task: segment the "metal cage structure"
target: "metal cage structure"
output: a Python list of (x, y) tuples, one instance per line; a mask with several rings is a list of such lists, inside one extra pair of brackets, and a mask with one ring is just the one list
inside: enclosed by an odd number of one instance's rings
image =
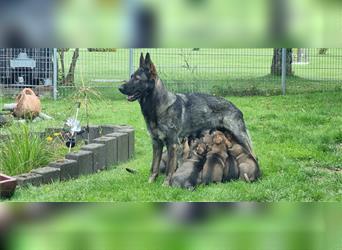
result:
[(29, 87), (34, 89), (37, 94), (51, 94), (53, 89), (54, 70), (53, 63), (54, 50), (51, 48), (0, 48), (0, 87), (3, 95), (16, 94), (20, 88)]

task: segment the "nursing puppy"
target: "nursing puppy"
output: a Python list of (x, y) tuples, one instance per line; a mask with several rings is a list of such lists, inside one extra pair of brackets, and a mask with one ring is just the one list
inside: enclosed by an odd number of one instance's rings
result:
[(208, 152), (210, 151), (213, 144), (213, 136), (210, 130), (205, 130), (201, 132), (200, 137), (201, 141), (205, 144), (206, 144), (207, 148), (208, 148)]
[(227, 152), (228, 152), (227, 144), (228, 142), (224, 134), (220, 131), (215, 131), (212, 135), (212, 145), (210, 145), (210, 150), (207, 154), (206, 160), (202, 172), (202, 181), (204, 184), (208, 184), (212, 182), (222, 182), (228, 175), (229, 169), (229, 165), (227, 165), (227, 161), (229, 156)]
[(236, 160), (233, 156), (229, 155), (227, 160), (225, 169), (224, 170), (223, 174), (223, 178), (222, 182), (226, 182), (228, 181), (235, 180), (239, 179), (239, 170), (238, 165)]
[(247, 182), (251, 182), (256, 180), (260, 177), (261, 173), (258, 164), (255, 160), (253, 156), (252, 156), (240, 145), (233, 139), (231, 135), (227, 134), (226, 133), (228, 151), (231, 156), (235, 158), (237, 165), (239, 173), (239, 178), (246, 181)]
[(205, 160), (206, 150), (206, 145), (202, 142), (197, 139), (191, 144), (190, 156), (189, 158), (184, 160), (184, 161), (178, 168), (172, 177), (171, 182), (172, 187), (180, 187), (190, 189), (194, 189), (196, 185), (197, 185), (201, 182), (200, 173), (202, 169)]
[[(190, 152), (190, 148), (188, 138), (185, 138), (180, 145), (177, 150), (177, 167), (181, 165), (183, 161), (189, 157)], [(168, 155), (167, 151), (164, 151), (161, 159), (159, 170), (160, 173), (165, 173), (168, 159)]]

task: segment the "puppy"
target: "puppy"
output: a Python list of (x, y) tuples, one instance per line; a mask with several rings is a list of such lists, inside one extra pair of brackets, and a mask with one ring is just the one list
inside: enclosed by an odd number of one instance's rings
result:
[(174, 187), (180, 187), (189, 189), (193, 190), (201, 181), (200, 177), (200, 173), (205, 159), (206, 151), (206, 145), (199, 140), (195, 140), (191, 145), (191, 151), (190, 158), (184, 160), (184, 161), (179, 167), (173, 175), (171, 181), (171, 185)]
[(222, 182), (226, 182), (228, 181), (235, 180), (239, 179), (239, 170), (238, 165), (236, 159), (232, 156), (228, 156), (228, 158), (226, 162), (226, 166), (223, 173), (223, 178)]
[(183, 148), (181, 154), (182, 159), (184, 160), (189, 158), (190, 153), (190, 149), (189, 142), (188, 138), (185, 138), (182, 143)]
[(213, 137), (210, 131), (211, 130), (205, 130), (200, 134), (200, 138), (203, 143), (206, 144), (208, 151), (210, 151), (213, 144)]
[(206, 142), (212, 143), (210, 149), (210, 150), (207, 154), (206, 160), (202, 172), (202, 181), (204, 184), (208, 184), (211, 182), (222, 182), (228, 175), (229, 170), (229, 165), (227, 165), (227, 161), (229, 156), (227, 152), (228, 151), (227, 144), (227, 140), (224, 134), (220, 131), (215, 131), (212, 136), (212, 140), (206, 138)]
[[(189, 158), (190, 153), (190, 149), (189, 145), (188, 138), (184, 138), (177, 150), (177, 167), (180, 166), (185, 159)], [(165, 173), (166, 169), (167, 162), (168, 160), (168, 156), (167, 151), (164, 151), (162, 155), (162, 156), (159, 169), (160, 173)]]
[(236, 159), (237, 164), (239, 172), (239, 178), (246, 181), (247, 182), (251, 182), (256, 180), (260, 177), (261, 173), (258, 164), (254, 158), (253, 156), (246, 152), (246, 150), (234, 140), (232, 136), (226, 133), (228, 151), (230, 155)]

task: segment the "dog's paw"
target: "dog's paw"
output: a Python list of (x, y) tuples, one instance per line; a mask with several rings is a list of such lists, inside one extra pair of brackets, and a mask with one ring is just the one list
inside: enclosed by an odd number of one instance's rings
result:
[(148, 183), (152, 183), (156, 181), (154, 180), (156, 180), (158, 175), (156, 174), (152, 174), (149, 178)]
[(164, 183), (163, 181), (163, 186), (166, 187), (170, 187), (171, 186), (171, 182), (170, 178), (165, 178)]

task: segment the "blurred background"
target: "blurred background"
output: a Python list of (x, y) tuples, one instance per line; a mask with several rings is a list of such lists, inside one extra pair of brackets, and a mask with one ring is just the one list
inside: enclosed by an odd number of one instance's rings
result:
[(326, 203), (307, 204), (293, 203), (270, 204), (242, 203), (155, 203), (150, 204), (124, 203), (109, 204), (105, 203), (91, 204), (49, 203), (32, 204), (26, 203), (0, 204), (0, 228), (2, 249), (42, 249), (46, 250), (53, 249), (157, 249), (264, 249), (342, 249), (342, 213), (342, 204)]
[[(258, 47), (325, 48), (342, 47), (342, 9), (341, 2), (337, 0), (272, 0), (242, 0), (238, 1), (224, 0), (186, 0), (162, 1), (148, 0), (144, 1), (132, 0), (123, 1), (117, 0), (75, 0), (71, 1), (39, 0), (0, 1), (0, 46), (13, 48), (26, 47), (44, 48), (85, 47), (129, 48), (154, 47), (218, 47), (222, 48), (235, 47)], [(336, 203), (288, 203), (274, 204), (240, 203), (168, 203), (161, 204), (147, 203), (75, 204), (53, 203), (0, 203), (0, 249), (102, 249), (106, 248), (129, 249), (266, 249), (342, 249), (342, 204)], [(261, 53), (267, 60), (260, 67), (269, 70), (273, 51), (266, 50)], [(298, 73), (313, 75), (312, 71), (303, 71), (296, 69)], [(187, 51), (178, 53), (180, 58), (187, 55)], [(185, 65), (186, 57), (179, 66)], [(330, 77), (334, 78), (336, 73), (331, 73)], [(125, 78), (128, 70), (125, 66)], [(256, 75), (262, 71), (258, 69)], [(67, 56), (70, 62), (71, 56)]]
[(341, 1), (335, 0), (260, 0), (256, 1), (250, 0), (233, 1), (229, 0), (177, 0), (171, 1), (141, 0), (77, 0), (67, 1), (45, 0), (15, 0), (13, 1), (1, 1), (0, 6), (0, 46), (5, 47), (131, 47), (288, 47), (338, 47), (342, 45), (342, 38)]

